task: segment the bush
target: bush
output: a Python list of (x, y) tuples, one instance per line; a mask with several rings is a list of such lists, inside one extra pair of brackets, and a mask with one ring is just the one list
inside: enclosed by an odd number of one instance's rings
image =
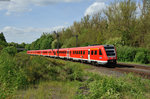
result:
[(149, 63), (149, 58), (148, 60), (150, 53), (149, 55), (149, 51), (145, 49), (138, 49), (138, 51), (135, 56), (134, 61), (137, 62), (146, 64)]
[[(127, 99), (132, 97), (134, 99), (135, 97), (135, 99), (139, 98), (140, 99), (140, 97), (144, 97), (143, 93), (145, 90), (141, 88), (146, 85), (144, 81), (140, 81), (142, 80), (135, 77), (133, 75), (132, 78), (127, 77), (123, 77), (126, 79), (118, 78), (111, 77), (105, 76), (101, 76), (97, 74), (92, 74), (89, 79), (81, 84), (76, 97), (78, 99), (78, 98), (83, 99), (120, 99), (124, 98), (125, 95)], [(129, 81), (131, 82), (128, 82)], [(136, 81), (138, 82), (135, 82)]]
[(117, 47), (117, 56), (119, 61), (123, 61), (132, 62), (134, 60), (137, 50), (135, 48), (126, 46), (121, 46)]
[(81, 68), (76, 65), (71, 64), (67, 64), (67, 67), (66, 65), (65, 70), (67, 74), (67, 80), (71, 80), (71, 81), (75, 80), (82, 81), (83, 79), (83, 72)]
[(16, 66), (16, 62), (12, 56), (11, 56), (7, 53), (2, 53), (0, 57), (0, 86), (2, 89), (0, 91), (1, 91), (0, 98), (4, 98), (10, 94), (13, 93), (14, 90), (24, 87), (27, 83), (25, 75), (21, 68), (17, 68)]
[(2, 53), (7, 53), (12, 56), (13, 56), (17, 53), (17, 49), (15, 47), (11, 46), (5, 48), (3, 48)]
[(134, 62), (132, 61), (141, 63), (145, 64), (150, 63), (150, 51), (146, 49), (142, 48), (137, 48), (125, 46), (118, 46), (117, 49), (117, 56), (119, 61), (128, 62)]

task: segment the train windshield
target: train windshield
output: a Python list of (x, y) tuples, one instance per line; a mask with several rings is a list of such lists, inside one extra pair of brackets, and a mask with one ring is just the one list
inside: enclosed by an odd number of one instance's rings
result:
[(106, 53), (108, 57), (112, 57), (116, 55), (114, 46), (104, 46)]

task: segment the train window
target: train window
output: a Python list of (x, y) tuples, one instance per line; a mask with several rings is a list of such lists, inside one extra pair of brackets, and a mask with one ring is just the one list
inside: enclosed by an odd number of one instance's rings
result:
[(81, 53), (82, 55), (82, 50)]
[(102, 53), (100, 49), (99, 51), (99, 55), (102, 55)]
[(93, 55), (93, 49), (91, 52), (91, 55)]
[(83, 51), (83, 54), (85, 54), (85, 51)]
[(82, 51), (79, 51), (79, 55), (80, 53)]
[(97, 55), (97, 51), (95, 51), (95, 55)]

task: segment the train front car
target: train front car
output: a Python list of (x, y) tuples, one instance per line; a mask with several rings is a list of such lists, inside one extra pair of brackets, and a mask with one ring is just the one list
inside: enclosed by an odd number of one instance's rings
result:
[(115, 45), (104, 45), (105, 52), (107, 57), (106, 56), (107, 60), (107, 64), (116, 64), (117, 62), (117, 55), (116, 50), (114, 46)]

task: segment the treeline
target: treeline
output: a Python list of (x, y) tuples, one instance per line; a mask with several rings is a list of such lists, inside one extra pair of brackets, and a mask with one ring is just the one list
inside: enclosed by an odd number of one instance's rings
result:
[(112, 3), (111, 5), (106, 8), (103, 12), (99, 12), (99, 13), (92, 16), (88, 16), (88, 15), (83, 18), (82, 18), (80, 22), (74, 22), (74, 24), (68, 28), (63, 30), (59, 32), (60, 36), (60, 39), (63, 44), (62, 48), (63, 47), (72, 47), (76, 45), (76, 39), (73, 35), (78, 35), (78, 46), (85, 46), (91, 44), (114, 44), (114, 45), (118, 44), (123, 46), (127, 45), (128, 46), (138, 47), (142, 47), (150, 49), (150, 27), (150, 11), (149, 2), (145, 0), (143, 0), (143, 6), (141, 9), (141, 14), (138, 14), (137, 11), (138, 5), (132, 0), (124, 0), (119, 3), (117, 2)]
[(51, 45), (54, 39), (52, 35), (47, 33), (43, 33), (43, 35), (38, 39), (30, 44), (28, 44), (24, 47), (28, 50), (33, 49), (31, 50), (45, 49), (51, 49), (52, 48)]
[(24, 42), (20, 44), (13, 42), (8, 43), (6, 40), (4, 35), (2, 31), (0, 34), (0, 50), (1, 50), (6, 47), (10, 47), (21, 48), (25, 48), (26, 44)]
[[(148, 57), (150, 56), (149, 52), (150, 46), (150, 17), (150, 2), (147, 0), (143, 0), (141, 4), (137, 5), (137, 3), (133, 0), (126, 0), (118, 2), (114, 2), (110, 5), (104, 10), (94, 15), (90, 16), (88, 15), (83, 18), (82, 18), (80, 22), (74, 22), (73, 25), (57, 33), (59, 34), (60, 47), (63, 48), (75, 47), (76, 45), (76, 37), (78, 37), (77, 44), (77, 46), (86, 46), (96, 44), (111, 44), (115, 45), (118, 49), (118, 54), (121, 55), (120, 52), (124, 52), (119, 50), (121, 49), (123, 50), (124, 46), (130, 47), (127, 49), (138, 49), (135, 54), (132, 57), (132, 59), (122, 59), (123, 56), (117, 58), (121, 61), (125, 60), (130, 61), (136, 60), (137, 61), (138, 60), (133, 58), (137, 57), (136, 53), (139, 55), (138, 57), (141, 57), (138, 53), (143, 52), (141, 53), (146, 53), (144, 57), (146, 57), (146, 61), (141, 63), (150, 63), (150, 59)], [(52, 34), (44, 34), (38, 39), (31, 44), (26, 45), (26, 49), (44, 49), (57, 48), (57, 40), (55, 35), (54, 33)], [(137, 12), (138, 7), (141, 10)], [(143, 48), (143, 50), (140, 49)]]
[[(74, 22), (73, 25), (59, 32), (58, 32), (60, 37), (61, 47), (72, 47), (76, 46), (76, 37), (74, 36), (78, 35), (78, 46), (86, 46), (92, 44), (114, 44), (114, 45), (118, 44), (124, 46), (143, 47), (149, 49), (150, 49), (150, 27), (150, 9), (148, 0), (143, 0), (143, 5), (137, 5), (137, 3), (133, 0), (126, 0), (118, 2), (114, 2), (110, 5), (103, 11), (99, 12), (99, 13), (92, 16), (87, 15), (83, 18), (82, 18), (80, 22)], [(50, 40), (49, 42), (49, 47), (45, 47), (44, 42), (48, 44), (46, 41), (47, 38), (49, 38), (53, 37), (52, 41), (57, 38), (49, 34), (44, 35), (42, 35), (40, 39), (37, 40), (31, 44), (30, 49), (34, 49), (51, 48)], [(141, 12), (137, 12), (138, 6), (141, 8)], [(42, 46), (43, 44), (43, 47), (39, 47), (41, 43)]]

